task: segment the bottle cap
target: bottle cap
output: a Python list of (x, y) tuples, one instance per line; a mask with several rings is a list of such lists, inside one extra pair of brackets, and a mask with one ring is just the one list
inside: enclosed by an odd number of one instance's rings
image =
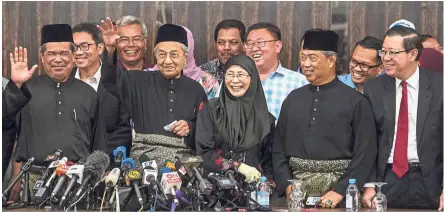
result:
[(352, 179), (354, 178), (350, 179), (349, 180), (349, 184), (356, 184), (356, 179)]

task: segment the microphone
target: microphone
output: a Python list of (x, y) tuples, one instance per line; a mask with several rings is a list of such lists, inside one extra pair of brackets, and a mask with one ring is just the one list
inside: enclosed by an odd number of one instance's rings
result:
[(177, 172), (168, 172), (169, 168), (164, 167), (164, 168), (161, 169), (165, 172), (162, 172), (161, 186), (164, 192), (164, 194), (172, 194), (174, 199), (173, 200), (176, 205), (180, 204), (176, 196), (176, 190), (179, 190), (181, 186), (182, 182), (182, 181)]
[(141, 172), (140, 171), (136, 169), (133, 169), (129, 171), (127, 175), (126, 175), (128, 179), (127, 181), (129, 181), (133, 187), (135, 191), (136, 195), (141, 206), (143, 207), (144, 204), (143, 199), (140, 192), (139, 185), (139, 181), (141, 180), (142, 176)]
[(121, 172), (124, 173), (129, 170), (134, 168), (135, 166), (135, 161), (131, 158), (126, 158), (122, 161), (121, 166)]
[(140, 161), (141, 164), (143, 169), (144, 174), (143, 175), (143, 182), (141, 182), (145, 185), (149, 185), (154, 184), (157, 179), (158, 173), (157, 168), (158, 170), (157, 164), (155, 160), (152, 160), (148, 161)]
[(164, 167), (166, 167), (172, 170), (172, 171), (176, 171), (175, 163), (170, 160), (165, 160), (164, 163)]
[(126, 159), (126, 148), (125, 146), (121, 146), (119, 147), (118, 147), (114, 150), (113, 151), (114, 161), (117, 167), (118, 165), (118, 168), (121, 164), (122, 160)]
[(69, 193), (72, 189), (76, 182), (81, 185), (83, 178), (84, 165), (77, 165), (79, 164), (71, 166), (70, 166), (66, 174), (67, 177), (71, 178), (69, 184), (68, 184), (62, 197), (59, 204), (62, 207)]
[(81, 194), (85, 188), (90, 182), (91, 180), (91, 183), (99, 179), (103, 174), (110, 163), (110, 160), (108, 155), (101, 151), (94, 151), (87, 159), (85, 164), (84, 167), (84, 174), (85, 178), (77, 191), (74, 198), (77, 199)]
[(201, 157), (199, 156), (195, 156), (191, 157), (183, 158), (180, 159), (179, 157), (179, 161), (182, 163), (186, 170), (189, 170), (191, 169), (198, 180), (199, 184), (198, 185), (200, 191), (205, 195), (210, 195), (213, 188), (213, 186), (208, 180), (203, 178), (201, 174), (197, 169), (203, 161)]
[(2, 194), (2, 199), (5, 203), (7, 201), (7, 197), (6, 196), (8, 193), (17, 182), (30, 168), (32, 163), (33, 163), (35, 159), (36, 158), (32, 157), (21, 167), (21, 170), (18, 175), (17, 175), (13, 181)]
[(50, 194), (49, 187), (51, 186), (52, 180), (56, 177), (57, 173), (57, 169), (60, 165), (60, 169), (68, 160), (67, 157), (63, 157), (62, 159), (54, 161), (48, 166), (48, 169), (52, 169), (55, 168), (55, 169), (46, 183), (43, 187), (39, 187), (37, 191), (34, 196), (36, 200), (36, 202), (45, 201), (46, 201), (46, 199)]
[(45, 162), (51, 162), (50, 164), (42, 175), (41, 179), (39, 180), (44, 181), (41, 183), (40, 184), (42, 185), (48, 176), (50, 169), (55, 167), (58, 165), (53, 165), (51, 164), (55, 161), (59, 161), (63, 154), (62, 150), (58, 149), (53, 153), (55, 154), (48, 155), (44, 161)]
[(232, 182), (234, 185), (235, 190), (238, 191), (239, 191), (238, 184), (234, 177), (234, 171), (230, 169), (226, 171), (225, 174), (225, 175), (229, 177), (229, 178)]
[(67, 162), (67, 163), (58, 167), (57, 166), (56, 173), (59, 177), (59, 179), (51, 194), (51, 195), (50, 199), (54, 201), (55, 196), (59, 191), (65, 181), (67, 177), (66, 174), (70, 166), (74, 165), (74, 163), (70, 161)]
[(121, 172), (119, 168), (114, 168), (107, 176), (105, 179), (106, 190), (112, 188), (117, 185), (117, 184), (119, 180), (120, 174)]
[(57, 168), (61, 167), (61, 166), (65, 165), (68, 160), (67, 157), (63, 157), (62, 159), (58, 161), (54, 161), (50, 166), (51, 168), (56, 167), (56, 171), (55, 169), (53, 173), (48, 180), (45, 185), (45, 187), (50, 187), (52, 180), (56, 177), (57, 171), (56, 173)]

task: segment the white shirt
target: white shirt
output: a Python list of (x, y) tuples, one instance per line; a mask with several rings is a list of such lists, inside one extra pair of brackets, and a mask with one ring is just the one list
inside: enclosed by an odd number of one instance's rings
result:
[[(419, 65), (414, 74), (410, 78), (406, 80), (407, 84), (408, 108), (408, 140), (407, 157), (409, 163), (415, 163), (419, 162), (419, 159), (417, 151), (417, 138), (416, 131), (418, 103), (419, 83)], [(402, 88), (401, 84), (402, 80), (396, 79), (396, 104), (395, 123), (395, 127), (393, 144), (390, 155), (388, 159), (388, 163), (393, 163), (394, 150), (396, 142), (396, 138), (398, 119), (400, 104), (402, 96)]]
[[(87, 78), (86, 81), (83, 81), (89, 85), (97, 92), (99, 83), (101, 78), (101, 66), (99, 66), (98, 70), (94, 75), (94, 76)], [(79, 79), (80, 81), (80, 72), (78, 68), (76, 71), (75, 78)]]

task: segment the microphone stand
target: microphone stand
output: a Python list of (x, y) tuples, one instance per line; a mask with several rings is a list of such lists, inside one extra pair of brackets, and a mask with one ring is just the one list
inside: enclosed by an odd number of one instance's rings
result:
[(27, 199), (22, 199), (22, 203), (25, 204), (29, 205), (29, 177), (28, 172), (31, 167), (31, 165), (34, 161), (34, 157), (31, 157), (22, 167), (20, 172), (13, 181), (2, 194), (2, 203), (3, 207), (7, 206), (7, 198), (6, 196), (18, 181), (18, 180), (22, 179), (23, 175), (25, 175), (24, 178), (25, 178), (24, 189), (24, 193), (23, 198), (27, 197), (25, 198)]

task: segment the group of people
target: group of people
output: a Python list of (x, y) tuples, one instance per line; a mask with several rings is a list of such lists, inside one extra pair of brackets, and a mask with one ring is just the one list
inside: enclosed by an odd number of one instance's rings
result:
[[(443, 208), (443, 75), (423, 67), (437, 61), (420, 62), (425, 51), (422, 36), (404, 20), (389, 29), (382, 40), (369, 36), (356, 43), (349, 65), (350, 75), (337, 77), (336, 68), (339, 36), (331, 30), (317, 29), (306, 30), (301, 40), (299, 55), (299, 72), (284, 68), (279, 61), (279, 54), (283, 46), (280, 28), (268, 22), (255, 23), (247, 29), (240, 20), (222, 20), (216, 27), (214, 35), (218, 58), (199, 66), (195, 65), (193, 35), (187, 27), (164, 23), (158, 30), (153, 51), (157, 64), (152, 66), (146, 61), (147, 28), (141, 20), (133, 16), (125, 16), (114, 23), (109, 17), (97, 24), (82, 23), (72, 27), (66, 24), (45, 25), (42, 29), (41, 59), (46, 75), (32, 77), (37, 65), (29, 68), (26, 48), (18, 47), (10, 54), (11, 76), (3, 91), (3, 176), (10, 156), (15, 138), (5, 127), (15, 130), (18, 138), (14, 158), (13, 175), (18, 174), (22, 162), (31, 157), (36, 159), (30, 173), (38, 177), (44, 167), (46, 156), (58, 148), (74, 163), (85, 158), (94, 150), (101, 150), (112, 155), (112, 150), (119, 146), (126, 146), (127, 154), (135, 157), (142, 152), (150, 151), (153, 161), (172, 160), (177, 156), (200, 155), (203, 159), (203, 167), (209, 172), (222, 172), (232, 168), (245, 176), (245, 182), (254, 183), (263, 175), (275, 186), (277, 196), (288, 196), (291, 191), (290, 179), (302, 179), (307, 196), (320, 197), (320, 206), (327, 208), (343, 207), (349, 178), (356, 179), (358, 188), (362, 189), (362, 202), (364, 207), (371, 207), (371, 199), (375, 193), (373, 182), (387, 182), (382, 191), (387, 195), (388, 207), (405, 208)], [(11, 194), (11, 199), (18, 198), (19, 183)]]

